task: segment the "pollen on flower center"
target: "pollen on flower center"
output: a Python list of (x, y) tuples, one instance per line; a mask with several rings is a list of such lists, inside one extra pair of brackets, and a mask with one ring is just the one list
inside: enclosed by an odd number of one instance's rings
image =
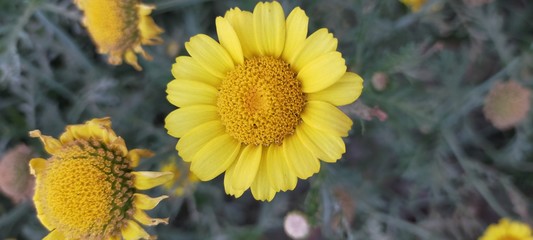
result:
[(220, 87), (217, 103), (219, 113), (228, 133), (242, 143), (267, 146), (274, 143), (280, 145), (285, 137), (294, 133), (296, 126), (302, 121), (300, 116), (306, 101), (306, 97), (301, 88), (301, 82), (297, 79), (297, 75), (284, 60), (268, 56), (248, 58), (243, 64), (228, 72)]
[(106, 145), (97, 140), (76, 140), (64, 146), (62, 151), (52, 157), (39, 190), (43, 193), (41, 201), (44, 214), (49, 217), (50, 224), (60, 229), (65, 230), (64, 234), (69, 239), (102, 238), (120, 233), (120, 229), (127, 220), (131, 219), (132, 211), (132, 197), (134, 192), (133, 183), (129, 159), (124, 157), (124, 153), (118, 149), (108, 149)]

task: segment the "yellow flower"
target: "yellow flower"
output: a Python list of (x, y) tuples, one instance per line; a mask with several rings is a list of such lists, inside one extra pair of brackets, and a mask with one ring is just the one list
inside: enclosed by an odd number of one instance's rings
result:
[(201, 181), (208, 181), (225, 172), (224, 185), (227, 193), (239, 197), (250, 187), (254, 197), (259, 200), (272, 200), (276, 192), (295, 189), (298, 178), (307, 179), (320, 170), (320, 160), (331, 163), (336, 162), (346, 150), (342, 137), (347, 136), (352, 124), (352, 120), (336, 107), (352, 103), (361, 95), (363, 81), (357, 74), (346, 71), (345, 61), (337, 50), (337, 41), (327, 29), (320, 29), (307, 37), (308, 18), (303, 10), (297, 7), (286, 17), (279, 2), (259, 2), (252, 13), (235, 8), (228, 11), (225, 16), (216, 18), (217, 35), (220, 43), (201, 33), (193, 37), (184, 46), (191, 56), (179, 56), (171, 69), (175, 79), (167, 85), (168, 101), (179, 108), (167, 116), (165, 126), (171, 136), (180, 138), (176, 147), (183, 160), (191, 163), (191, 170)]
[(173, 195), (178, 196), (182, 196), (185, 192), (190, 190), (196, 183), (199, 179), (191, 172), (187, 169), (180, 167), (176, 162), (178, 158), (171, 158), (166, 164), (162, 166), (160, 170), (164, 172), (170, 172), (174, 174), (172, 181), (166, 182), (163, 186), (166, 190), (171, 191)]
[(408, 6), (411, 10), (411, 11), (416, 12), (420, 11), (422, 7), (426, 2), (428, 0), (400, 0), (404, 5)]
[(143, 211), (152, 209), (167, 196), (152, 198), (136, 191), (153, 188), (166, 182), (172, 178), (172, 173), (160, 172), (132, 171), (138, 164), (141, 157), (148, 157), (152, 155), (150, 151), (142, 149), (128, 150), (123, 139), (117, 136), (111, 128), (111, 122), (109, 118), (88, 120), (85, 124), (67, 126), (65, 132), (57, 139), (49, 136), (41, 135), (39, 130), (30, 131), (30, 136), (40, 138), (44, 145), (46, 151), (52, 155), (48, 160), (41, 158), (35, 158), (30, 161), (31, 172), (36, 176), (36, 187), (33, 199), (37, 210), (37, 215), (41, 222), (50, 232), (44, 239), (118, 239), (122, 238), (127, 239), (151, 238), (139, 224), (152, 225), (167, 223), (168, 219), (151, 218)]
[(75, 2), (81, 10), (86, 14), (83, 23), (87, 28), (100, 53), (109, 55), (108, 63), (115, 65), (121, 64), (123, 58), (137, 70), (143, 70), (138, 63), (136, 53), (140, 53), (146, 60), (151, 60), (151, 56), (143, 50), (142, 45), (153, 45), (162, 43), (162, 39), (158, 36), (164, 31), (156, 25), (150, 14), (155, 7), (153, 6), (141, 4), (139, 0), (75, 0)]
[(518, 221), (513, 221), (506, 218), (502, 218), (498, 224), (492, 224), (488, 227), (484, 233), (478, 240), (533, 240), (533, 236), (530, 228), (528, 225)]

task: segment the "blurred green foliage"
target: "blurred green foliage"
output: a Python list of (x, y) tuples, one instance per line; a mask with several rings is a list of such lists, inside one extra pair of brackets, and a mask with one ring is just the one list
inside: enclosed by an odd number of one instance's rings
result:
[[(350, 70), (359, 73), (365, 80), (365, 89), (358, 103), (343, 108), (355, 121), (351, 136), (346, 138), (347, 152), (337, 164), (322, 164), (322, 172), (306, 181), (300, 181), (294, 191), (278, 194), (270, 204), (254, 201), (249, 192), (237, 200), (225, 195), (221, 178), (197, 186), (195, 192), (166, 200), (150, 215), (161, 217), (170, 215), (170, 224), (147, 229), (161, 239), (286, 239), (282, 224), (287, 211), (298, 210), (307, 214), (314, 229), (311, 234), (312, 239), (476, 239), (488, 225), (505, 216), (532, 224), (530, 213), (533, 202), (532, 120), (530, 115), (520, 126), (505, 131), (497, 130), (483, 117), (482, 108), (485, 96), (495, 83), (513, 79), (530, 89), (533, 85), (533, 2), (526, 0), (428, 0), (421, 11), (414, 13), (396, 0), (367, 1), (363, 0), (282, 0), (286, 13), (296, 6), (301, 6), (310, 18), (310, 32), (325, 27), (334, 33)], [(0, 1), (0, 156), (19, 143), (27, 143), (41, 156), (46, 156), (40, 141), (29, 139), (27, 131), (39, 128), (47, 135), (58, 136), (67, 124), (81, 123), (95, 117), (112, 116), (114, 130), (126, 140), (129, 148), (149, 148), (158, 154), (142, 163), (142, 169), (156, 169), (165, 161), (175, 155), (176, 140), (167, 135), (163, 126), (165, 116), (175, 108), (166, 101), (165, 87), (172, 78), (170, 70), (176, 56), (186, 54), (182, 44), (195, 34), (204, 33), (215, 36), (214, 17), (223, 15), (232, 6), (251, 11), (257, 1), (162, 0), (144, 1), (158, 6), (152, 15), (158, 25), (165, 29), (163, 45), (145, 48), (154, 57), (154, 61), (139, 60), (145, 70), (138, 72), (128, 65), (114, 66), (106, 64), (106, 56), (99, 55), (80, 21), (83, 16), (70, 0), (22, 0), (18, 1)], [(37, 219), (31, 202), (14, 204), (6, 197), (0, 195), (0, 238), (40, 239), (47, 233)], [(389, 82), (381, 92), (372, 86), (371, 78), (376, 72), (385, 73)], [(387, 119), (372, 119), (377, 113), (389, 115)]]

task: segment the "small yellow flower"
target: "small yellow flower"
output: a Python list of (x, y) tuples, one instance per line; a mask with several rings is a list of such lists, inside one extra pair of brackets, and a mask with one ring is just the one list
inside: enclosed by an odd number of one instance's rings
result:
[(426, 2), (428, 0), (401, 0), (399, 1), (410, 8), (412, 12), (416, 12), (420, 11), (423, 6)]
[(38, 130), (31, 131), (30, 136), (40, 138), (44, 145), (46, 151), (52, 155), (48, 160), (41, 158), (35, 158), (30, 161), (31, 173), (36, 176), (36, 184), (35, 193), (33, 198), (39, 219), (46, 228), (51, 231), (45, 238), (51, 240), (72, 239), (128, 239), (151, 238), (139, 224), (154, 226), (161, 223), (168, 223), (168, 219), (151, 218), (143, 211), (152, 209), (168, 196), (152, 198), (136, 191), (149, 189), (162, 184), (172, 179), (172, 173), (160, 172), (132, 171), (138, 164), (141, 157), (151, 157), (152, 152), (142, 149), (128, 150), (123, 139), (117, 136), (111, 128), (111, 122), (109, 118), (88, 120), (85, 124), (67, 126), (65, 132), (57, 139), (44, 135)]
[(146, 60), (151, 60), (151, 56), (143, 50), (142, 45), (153, 45), (162, 43), (162, 39), (158, 36), (164, 31), (156, 25), (150, 14), (155, 7), (153, 6), (141, 4), (139, 0), (74, 0), (78, 6), (85, 14), (83, 23), (87, 28), (100, 53), (109, 55), (108, 63), (118, 65), (122, 63), (123, 58), (137, 70), (143, 70), (138, 63), (136, 53), (140, 53)]
[(506, 218), (502, 218), (498, 224), (492, 224), (488, 227), (484, 233), (478, 240), (533, 240), (533, 236), (531, 230), (531, 229), (528, 225), (518, 221), (513, 221)]
[(178, 166), (177, 162), (177, 158), (171, 158), (166, 164), (161, 167), (160, 171), (167, 172), (172, 172), (174, 175), (173, 179), (162, 186), (176, 196), (182, 196), (186, 191), (190, 191), (199, 180), (194, 173), (190, 172), (188, 167), (182, 167)]
[(324, 27), (308, 36), (308, 16), (298, 6), (286, 17), (283, 9), (278, 2), (259, 2), (253, 12), (242, 11), (238, 8), (230, 9), (223, 17), (216, 17), (216, 26), (219, 42), (202, 33), (193, 37), (184, 45), (190, 56), (179, 56), (171, 69), (175, 79), (167, 85), (168, 101), (179, 108), (170, 113), (165, 120), (165, 127), (170, 135), (180, 139), (176, 147), (183, 160), (191, 163), (191, 170), (201, 181), (208, 181), (223, 173), (225, 192), (238, 197), (250, 188), (255, 199), (271, 201), (277, 192), (295, 189), (298, 179), (307, 179), (320, 170), (321, 161), (335, 163), (346, 150), (342, 137), (347, 137), (353, 121), (336, 107), (352, 103), (360, 96), (364, 81), (356, 74), (348, 71), (343, 57), (337, 50), (337, 39)]

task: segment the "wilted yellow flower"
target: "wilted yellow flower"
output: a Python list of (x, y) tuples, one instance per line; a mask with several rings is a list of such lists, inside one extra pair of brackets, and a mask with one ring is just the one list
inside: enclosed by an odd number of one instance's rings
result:
[(488, 227), (484, 233), (478, 240), (533, 240), (533, 236), (530, 228), (527, 224), (517, 221), (513, 221), (506, 218), (502, 218), (498, 224), (492, 224)]
[(486, 118), (497, 128), (503, 130), (513, 127), (525, 119), (530, 107), (530, 99), (531, 91), (515, 81), (511, 81), (504, 83), (496, 83), (485, 99), (483, 111)]
[(36, 186), (33, 200), (37, 210), (37, 215), (41, 222), (50, 232), (45, 239), (55, 240), (63, 239), (128, 239), (151, 238), (138, 223), (151, 226), (163, 223), (168, 223), (168, 219), (151, 218), (143, 211), (152, 209), (168, 196), (152, 198), (136, 191), (149, 189), (164, 183), (172, 178), (172, 173), (162, 172), (132, 171), (138, 164), (141, 157), (148, 157), (152, 155), (150, 151), (142, 149), (128, 150), (123, 139), (117, 136), (111, 128), (111, 122), (109, 118), (88, 120), (85, 124), (67, 126), (65, 132), (57, 139), (49, 136), (41, 135), (39, 130), (30, 131), (30, 136), (40, 138), (44, 145), (46, 151), (52, 155), (48, 160), (41, 158), (33, 158), (30, 163), (31, 171), (36, 177)]
[(422, 7), (426, 2), (428, 0), (400, 0), (400, 2), (401, 2), (407, 6), (412, 10), (410, 11), (416, 12), (420, 11)]
[(33, 154), (30, 148), (24, 144), (20, 144), (9, 150), (2, 158), (0, 162), (0, 190), (15, 202), (19, 202), (23, 200), (30, 199), (33, 194), (34, 184), (35, 184), (34, 177), (30, 175), (28, 164)]
[(143, 70), (138, 63), (136, 53), (140, 53), (146, 60), (151, 60), (151, 56), (143, 50), (142, 45), (153, 45), (162, 43), (162, 39), (158, 36), (164, 31), (156, 25), (150, 14), (155, 7), (149, 5), (141, 4), (139, 0), (75, 0), (76, 4), (86, 14), (82, 22), (87, 28), (100, 53), (109, 55), (108, 62), (115, 65), (121, 64), (123, 59), (137, 70)]
[(225, 172), (224, 184), (226, 193), (239, 197), (250, 187), (254, 198), (271, 201), (277, 192), (295, 189), (298, 178), (307, 179), (320, 170), (320, 160), (331, 163), (336, 162), (346, 150), (342, 137), (347, 136), (353, 121), (336, 107), (354, 102), (361, 94), (363, 81), (357, 74), (347, 71), (345, 60), (337, 50), (337, 41), (327, 29), (320, 29), (307, 37), (308, 18), (303, 10), (297, 7), (286, 17), (279, 2), (259, 2), (252, 13), (235, 8), (228, 11), (225, 16), (216, 18), (217, 35), (220, 43), (201, 33), (193, 37), (184, 45), (191, 56), (179, 56), (171, 69), (175, 79), (167, 85), (168, 101), (179, 108), (170, 113), (164, 121), (169, 134), (180, 139), (176, 147), (183, 160), (191, 163), (191, 170), (200, 180), (208, 181)]
[(171, 158), (168, 162), (161, 167), (160, 171), (166, 172), (170, 172), (174, 174), (173, 180), (168, 182), (163, 185), (165, 189), (171, 192), (176, 196), (181, 196), (187, 191), (193, 188), (194, 186), (199, 180), (194, 173), (190, 172), (188, 166), (181, 167), (177, 165), (177, 158)]

